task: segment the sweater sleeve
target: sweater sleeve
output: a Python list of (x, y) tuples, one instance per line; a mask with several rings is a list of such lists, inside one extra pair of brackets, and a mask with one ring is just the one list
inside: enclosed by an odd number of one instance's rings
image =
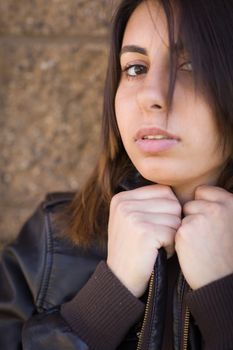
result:
[(213, 282), (195, 291), (189, 292), (186, 298), (186, 302), (201, 332), (205, 344), (204, 349), (207, 350), (228, 350), (233, 349), (233, 274), (232, 274)]
[(121, 342), (128, 331), (140, 318), (143, 314), (144, 310), (144, 305), (139, 299), (135, 298), (110, 270), (105, 262), (101, 261), (97, 267), (95, 272), (87, 283), (72, 300), (62, 305), (61, 310), (61, 314), (66, 321), (77, 334), (89, 345), (91, 349), (100, 350), (104, 349), (108, 350), (115, 349)]

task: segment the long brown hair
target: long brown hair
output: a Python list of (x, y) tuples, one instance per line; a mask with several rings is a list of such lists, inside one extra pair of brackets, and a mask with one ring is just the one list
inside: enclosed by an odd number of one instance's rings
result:
[[(206, 0), (155, 0), (161, 3), (167, 18), (170, 46), (170, 81), (168, 99), (171, 105), (176, 78), (175, 74), (176, 70), (174, 60), (174, 20), (173, 7), (178, 8), (181, 38), (192, 59), (195, 80), (197, 84), (203, 83), (214, 110), (224, 148), (230, 146), (233, 151), (233, 67), (232, 63), (233, 51), (233, 9), (231, 0), (212, 0), (207, 4)], [(127, 22), (132, 13), (139, 4), (146, 0), (122, 0), (116, 12), (112, 24), (109, 60), (104, 93), (102, 127), (101, 138), (102, 142), (100, 154), (96, 165), (89, 179), (66, 210), (66, 216), (68, 216), (66, 231), (73, 242), (86, 247), (95, 241), (102, 245), (106, 244), (109, 207), (112, 196), (117, 192), (122, 181), (136, 171), (123, 146), (117, 125), (114, 107), (114, 102), (117, 89), (121, 76), (121, 69), (119, 59), (123, 36)], [(230, 158), (219, 180), (219, 185), (229, 190), (233, 189), (233, 163)]]

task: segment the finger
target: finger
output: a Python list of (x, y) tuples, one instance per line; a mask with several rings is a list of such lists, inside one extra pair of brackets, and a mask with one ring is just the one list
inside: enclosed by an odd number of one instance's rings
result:
[[(177, 231), (177, 235), (179, 235), (180, 231), (180, 227), (182, 229), (184, 226), (185, 225), (189, 224), (190, 225), (193, 221), (197, 219), (197, 215), (199, 214), (192, 214), (185, 216), (182, 220), (182, 222), (180, 226)], [(199, 215), (201, 215), (200, 213)]]
[(195, 199), (206, 200), (216, 202), (224, 202), (226, 198), (226, 196), (231, 196), (233, 195), (224, 189), (216, 186), (212, 186), (202, 185), (203, 186), (198, 186), (195, 191)]
[(162, 248), (162, 247), (166, 250), (168, 258), (172, 256), (174, 254), (175, 250), (175, 240), (176, 230), (172, 229), (172, 228), (162, 225), (156, 225), (155, 228), (155, 248), (158, 249)]
[(133, 199), (128, 200), (124, 200), (119, 203), (119, 206), (123, 207), (123, 208), (126, 213), (130, 213), (131, 211), (135, 211), (147, 213), (162, 213), (173, 214), (179, 216), (181, 216), (181, 209), (182, 211), (180, 204), (175, 200), (166, 199), (162, 198), (152, 198), (154, 199), (131, 200)]
[(135, 217), (135, 221), (139, 223), (143, 223), (148, 222), (149, 224), (162, 225), (173, 229), (176, 230), (180, 227), (181, 223), (181, 218), (176, 215), (165, 214), (163, 213), (159, 213), (153, 214), (155, 213), (150, 213), (134, 212), (133, 214)]
[(152, 185), (144, 186), (133, 190), (120, 192), (119, 194), (123, 196), (124, 198), (128, 198), (130, 195), (130, 198), (135, 199), (139, 199), (160, 198), (164, 198), (178, 200), (175, 194), (171, 188), (171, 187), (163, 185), (158, 184), (154, 184)]
[(185, 216), (188, 215), (197, 214), (202, 213), (210, 209), (210, 212), (215, 202), (213, 202), (205, 200), (193, 200), (195, 201), (190, 201), (185, 203), (183, 207), (183, 212)]

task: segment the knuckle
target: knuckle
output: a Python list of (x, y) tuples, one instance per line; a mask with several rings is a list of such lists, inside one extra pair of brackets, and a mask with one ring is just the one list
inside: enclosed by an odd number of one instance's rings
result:
[(173, 198), (175, 197), (173, 190), (172, 191), (171, 187), (167, 186), (164, 186), (164, 193)]
[(115, 195), (114, 195), (111, 200), (110, 205), (110, 207), (116, 207), (117, 205), (120, 201), (121, 194), (119, 193)]
[(182, 211), (182, 207), (180, 203), (177, 201), (175, 203), (175, 208), (177, 215), (181, 215)]
[(182, 241), (180, 236), (176, 235), (175, 238), (174, 246), (175, 250), (175, 251), (179, 252), (180, 248), (181, 246), (182, 248)]
[(178, 228), (176, 235), (176, 240), (180, 238), (180, 236), (181, 238), (184, 232), (184, 229), (182, 225), (180, 228), (179, 226), (179, 230)]
[(176, 235), (175, 243), (175, 247), (174, 247), (176, 252), (180, 251), (179, 250), (179, 242), (177, 238), (177, 237)]
[(195, 223), (197, 227), (201, 227), (206, 219), (206, 216), (202, 214), (196, 214), (195, 216), (194, 225)]
[(182, 222), (181, 218), (176, 216), (175, 219), (175, 226), (177, 230), (181, 225)]
[(188, 213), (190, 209), (190, 202), (186, 202), (183, 206), (183, 211)]
[(109, 210), (110, 216), (112, 212), (114, 212), (116, 205), (116, 201), (115, 197), (112, 197), (111, 201), (110, 202)]
[(129, 212), (131, 205), (130, 201), (125, 199), (124, 192), (123, 194), (119, 193), (112, 197), (112, 199), (110, 203), (110, 212), (114, 213), (115, 212), (126, 214)]
[(200, 198), (201, 197), (206, 193), (207, 189), (207, 187), (203, 185), (202, 186), (198, 186), (195, 191), (195, 194), (196, 198)]
[[(228, 197), (229, 199), (228, 200), (223, 202), (224, 205), (225, 203), (225, 206), (229, 206), (229, 208), (231, 208), (232, 211), (233, 203), (233, 193), (228, 192)], [(229, 205), (228, 204), (229, 202)]]
[(169, 196), (167, 197), (171, 197), (171, 195), (173, 199), (175, 197), (174, 193), (171, 188), (172, 187), (170, 187), (166, 185), (157, 184), (156, 186), (156, 190), (160, 190), (163, 194)]
[(221, 203), (213, 202), (209, 202), (207, 205), (207, 211), (211, 214), (215, 214), (213, 215), (217, 216), (221, 215), (222, 207), (220, 204)]
[(140, 218), (138, 213), (134, 211), (132, 211), (129, 216), (130, 222), (135, 225), (138, 225), (140, 221)]
[(182, 211), (182, 207), (180, 203), (176, 200), (173, 200), (169, 203), (171, 203), (171, 206), (172, 214), (177, 216), (181, 216)]
[(131, 204), (130, 201), (119, 201), (117, 205), (117, 209), (120, 213), (125, 214), (125, 215), (130, 213), (131, 208)]
[(147, 221), (141, 221), (140, 219), (140, 225), (138, 225), (139, 231), (140, 231), (142, 235), (147, 235), (149, 233), (154, 233), (154, 225)]
[(231, 207), (233, 203), (233, 193), (229, 192), (226, 191), (226, 195), (224, 194), (225, 195), (221, 197), (221, 200), (222, 204), (226, 204), (227, 206), (228, 202)]
[(180, 240), (185, 238), (183, 237), (186, 237), (187, 233), (187, 229), (188, 225), (185, 225), (183, 222), (182, 224), (179, 228), (176, 233), (176, 240)]

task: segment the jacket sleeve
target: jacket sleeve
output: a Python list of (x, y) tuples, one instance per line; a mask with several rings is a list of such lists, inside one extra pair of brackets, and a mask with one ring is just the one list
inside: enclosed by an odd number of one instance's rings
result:
[[(87, 350), (91, 349), (100, 350), (107, 349), (112, 350), (116, 348), (132, 325), (141, 317), (144, 311), (144, 304), (136, 298), (120, 283), (107, 266), (104, 261), (100, 262), (90, 279), (76, 295), (72, 300), (61, 305), (44, 307), (43, 297), (46, 293), (42, 290), (46, 284), (45, 271), (49, 257), (46, 253), (48, 242), (46, 238), (46, 219), (41, 206), (30, 219), (26, 222), (16, 241), (4, 248), (0, 261), (0, 350)], [(114, 337), (111, 335), (114, 328)]]
[(9, 350), (61, 350), (68, 349), (87, 350), (88, 346), (73, 332), (69, 326), (60, 315), (59, 310), (55, 309), (48, 311), (38, 310), (41, 281), (43, 277), (44, 260), (46, 259), (44, 246), (46, 241), (43, 236), (44, 228), (43, 208), (39, 208), (36, 212), (26, 223), (22, 229), (16, 241), (4, 248), (1, 254), (0, 261), (0, 349)]
[(195, 291), (192, 291), (187, 294), (186, 301), (189, 308), (201, 332), (204, 343), (204, 350), (229, 350), (233, 349), (233, 274), (232, 274), (219, 280), (213, 282)]

